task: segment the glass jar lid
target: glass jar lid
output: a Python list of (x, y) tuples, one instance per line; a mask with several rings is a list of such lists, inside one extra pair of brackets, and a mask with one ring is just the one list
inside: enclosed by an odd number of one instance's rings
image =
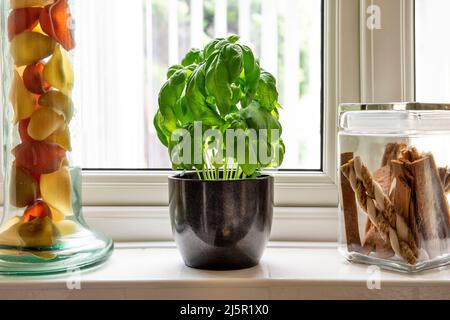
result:
[(450, 104), (423, 103), (415, 102), (401, 102), (399, 103), (346, 103), (340, 105), (340, 113), (355, 111), (383, 111), (425, 111), (450, 110)]
[(446, 131), (450, 131), (450, 104), (401, 103), (388, 103), (386, 104), (342, 104), (339, 109), (340, 113), (340, 130), (353, 132), (378, 133), (404, 133), (408, 134), (421, 133), (430, 133)]

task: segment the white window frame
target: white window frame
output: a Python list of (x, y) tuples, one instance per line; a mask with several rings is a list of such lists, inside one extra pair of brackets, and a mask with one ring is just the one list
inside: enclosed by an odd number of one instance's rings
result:
[[(345, 102), (400, 101), (414, 100), (414, 41), (413, 34), (414, 0), (324, 0), (324, 57), (323, 172), (305, 172), (299, 173), (275, 172), (275, 207), (272, 240), (307, 241), (333, 241), (337, 240), (338, 220), (338, 195), (336, 158), (337, 152), (337, 128), (338, 104)], [(92, 226), (111, 235), (116, 241), (143, 241), (172, 240), (168, 210), (168, 187), (167, 178), (175, 173), (170, 171), (84, 171), (83, 176), (83, 199), (85, 217)], [(375, 4), (381, 6), (383, 29), (371, 31), (366, 28), (367, 6)], [(400, 46), (393, 46), (392, 34), (399, 34)], [(384, 10), (393, 10), (399, 14), (383, 15)], [(389, 61), (390, 70), (383, 67), (386, 63), (386, 59), (399, 59)], [(400, 23), (395, 23), (395, 19), (389, 16), (401, 17)], [(386, 82), (391, 83), (387, 87), (393, 89), (386, 91)], [(391, 68), (395, 64), (399, 68)]]

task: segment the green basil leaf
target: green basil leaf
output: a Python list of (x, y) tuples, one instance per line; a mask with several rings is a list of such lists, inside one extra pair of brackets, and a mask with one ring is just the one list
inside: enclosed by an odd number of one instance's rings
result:
[(245, 103), (244, 107), (251, 103), (255, 96), (259, 85), (261, 70), (258, 63), (255, 58), (252, 51), (249, 47), (242, 45), (241, 48), (242, 48), (244, 64), (244, 89), (246, 97)]
[(278, 99), (278, 93), (276, 85), (276, 80), (273, 75), (265, 71), (262, 71), (260, 77), (259, 85), (257, 91), (255, 99), (266, 109), (270, 111), (276, 108), (277, 103)]
[(200, 64), (203, 60), (203, 53), (201, 50), (194, 48), (189, 51), (183, 59), (182, 62), (182, 66), (187, 67), (194, 64)]
[(240, 46), (229, 44), (226, 45), (219, 51), (214, 54), (208, 59), (206, 68), (206, 89), (209, 95), (212, 95), (215, 99), (221, 116), (225, 116), (230, 112), (233, 101), (234, 92), (231, 86), (241, 74), (243, 67), (243, 55)]
[(223, 123), (223, 121), (217, 112), (213, 110), (207, 105), (206, 100), (207, 97), (205, 89), (205, 75), (204, 71), (205, 65), (202, 65), (194, 71), (189, 79), (187, 84), (185, 97), (187, 106), (193, 116), (192, 115), (193, 120), (198, 121), (202, 121), (205, 125), (212, 126), (221, 126)]
[(178, 127), (177, 119), (175, 113), (176, 105), (182, 94), (185, 88), (186, 74), (187, 70), (177, 70), (171, 77), (163, 86), (160, 92), (158, 101), (159, 103), (159, 110), (164, 118), (164, 128), (171, 132), (175, 131)]
[(181, 65), (175, 65), (171, 66), (168, 70), (167, 75), (167, 80), (168, 80), (178, 71), (183, 69), (183, 66)]
[(238, 42), (240, 38), (238, 35), (232, 34), (233, 35), (229, 35), (227, 38), (227, 39), (229, 42), (234, 44)]
[[(268, 111), (264, 108), (257, 102), (254, 102), (246, 108), (242, 109), (240, 113), (242, 118), (246, 121), (250, 129), (251, 128), (257, 130), (267, 129), (270, 133), (270, 130), (278, 130), (283, 131), (281, 125), (277, 119)], [(281, 135), (282, 132), (280, 132), (280, 137)]]
[(154, 119), (154, 126), (156, 130), (158, 138), (164, 146), (169, 147), (169, 138), (164, 131), (162, 125), (164, 120), (160, 111), (158, 111), (155, 116)]

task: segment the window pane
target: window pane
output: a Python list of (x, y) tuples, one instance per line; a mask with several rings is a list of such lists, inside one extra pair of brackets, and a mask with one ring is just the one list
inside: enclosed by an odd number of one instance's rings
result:
[(450, 9), (450, 1), (446, 0), (416, 0), (416, 93), (418, 101), (423, 102), (450, 103), (450, 54), (450, 42), (445, 39), (450, 32), (450, 26), (448, 23), (448, 13)]
[(75, 56), (78, 79), (75, 98), (83, 113), (83, 165), (87, 168), (170, 168), (168, 153), (159, 142), (153, 127), (153, 117), (157, 109), (157, 99), (160, 88), (165, 81), (166, 70), (169, 65), (178, 64), (190, 47), (202, 47), (214, 37), (223, 37), (231, 33), (241, 35), (241, 42), (248, 44), (261, 59), (261, 66), (277, 76), (281, 103), (283, 107), (280, 116), (284, 129), (283, 136), (286, 146), (285, 169), (300, 169), (319, 170), (321, 166), (321, 28), (322, 24), (321, 1), (313, 0), (137, 0), (127, 2), (116, 0), (98, 0), (94, 1), (76, 1), (76, 13), (78, 49)]

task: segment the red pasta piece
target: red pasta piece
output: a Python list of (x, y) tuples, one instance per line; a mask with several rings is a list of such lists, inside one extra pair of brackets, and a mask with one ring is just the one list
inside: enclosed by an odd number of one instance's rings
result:
[(35, 7), (30, 7), (28, 8), (22, 8), (14, 10), (11, 12), (8, 18), (8, 37), (10, 41), (17, 35), (22, 33), (26, 31), (30, 31), (34, 29), (37, 25), (43, 8)]
[(35, 203), (27, 208), (23, 216), (23, 222), (27, 223), (36, 219), (42, 219), (46, 217), (52, 219), (52, 215), (51, 210), (48, 205), (44, 202), (40, 200)]
[(25, 141), (12, 150), (12, 154), (15, 156), (17, 165), (25, 170), (35, 177), (44, 174), (48, 174), (56, 171), (60, 169), (62, 161), (66, 155), (66, 151), (58, 145), (45, 142), (31, 140), (33, 141)]
[(26, 67), (23, 74), (23, 79), (25, 87), (31, 92), (38, 95), (42, 95), (50, 89), (50, 85), (44, 82), (42, 78), (42, 73), (44, 69), (44, 65), (41, 63), (36, 63), (38, 64), (33, 64)]
[(66, 0), (58, 0), (53, 4), (49, 5), (44, 8), (41, 13), (40, 20), (41, 27), (43, 31), (53, 38), (58, 42), (68, 51), (72, 50), (75, 46), (75, 44), (71, 28), (70, 27), (71, 19), (71, 15), (69, 6)]

